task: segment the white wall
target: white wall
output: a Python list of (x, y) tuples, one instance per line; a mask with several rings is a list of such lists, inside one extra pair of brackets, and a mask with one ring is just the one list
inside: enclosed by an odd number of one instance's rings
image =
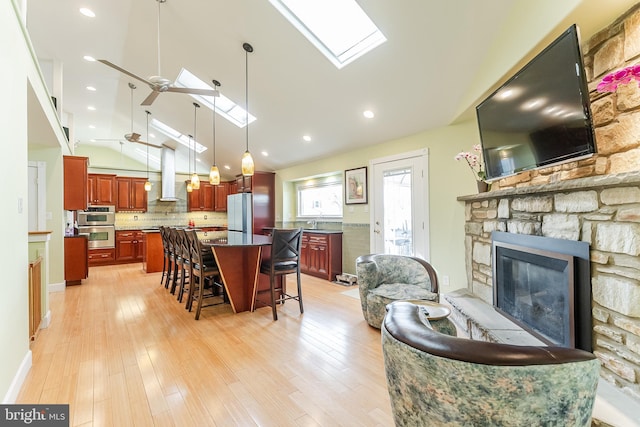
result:
[(24, 359), (30, 359), (28, 321), (28, 218), (27, 213), (28, 189), (27, 180), (28, 176), (27, 135), (27, 53), (25, 43), (14, 8), (13, 2), (2, 1), (0, 5), (0, 38), (2, 45), (0, 52), (0, 79), (3, 83), (3, 99), (0, 105), (0, 115), (3, 119), (3, 155), (0, 161), (0, 175), (3, 183), (0, 187), (0, 198), (3, 202), (3, 234), (0, 249), (0, 269), (2, 276), (0, 283), (0, 345), (1, 349), (0, 378), (0, 397), (4, 401), (13, 396), (6, 396)]

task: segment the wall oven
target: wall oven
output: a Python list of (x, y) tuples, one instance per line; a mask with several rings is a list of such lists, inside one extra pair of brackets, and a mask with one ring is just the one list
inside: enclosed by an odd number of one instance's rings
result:
[(115, 206), (111, 205), (107, 205), (103, 206), (91, 206), (84, 210), (77, 211), (77, 220), (79, 226), (96, 226), (109, 225), (113, 226), (115, 223)]
[(115, 206), (110, 205), (108, 206), (90, 206), (86, 210), (77, 212), (78, 230), (79, 234), (86, 234), (88, 237), (88, 245), (89, 249), (104, 248), (115, 248)]
[(78, 234), (84, 234), (88, 236), (88, 249), (105, 248), (115, 248), (115, 225), (103, 225), (101, 226), (78, 226)]

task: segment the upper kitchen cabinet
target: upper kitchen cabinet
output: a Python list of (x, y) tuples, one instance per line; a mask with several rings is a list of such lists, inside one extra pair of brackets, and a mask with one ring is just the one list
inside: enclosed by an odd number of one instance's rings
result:
[(116, 175), (108, 174), (88, 174), (88, 186), (89, 204), (96, 205), (114, 205), (116, 201)]
[(64, 196), (63, 206), (65, 210), (83, 210), (87, 209), (88, 197), (87, 181), (88, 177), (88, 158), (75, 156), (63, 156)]
[[(237, 175), (235, 180), (236, 184), (236, 193), (251, 192), (252, 192), (252, 176)], [(258, 173), (260, 172), (255, 172)]]
[(141, 212), (146, 212), (147, 208), (147, 192), (143, 189), (147, 178), (119, 177), (116, 177), (116, 212), (124, 212), (128, 211)]
[[(206, 182), (201, 181), (199, 190), (194, 189), (191, 193), (188, 193), (187, 200), (188, 211), (191, 212), (198, 211), (223, 212), (227, 212), (227, 196), (229, 193), (229, 182), (221, 182), (217, 187)], [(186, 181), (188, 184), (190, 181)]]
[(200, 211), (214, 211), (214, 190), (212, 185), (207, 182), (200, 181), (200, 189), (193, 189), (192, 192), (187, 194), (187, 207), (189, 212)]
[(227, 212), (227, 197), (229, 193), (229, 182), (221, 182), (220, 184), (214, 187), (214, 191), (215, 195), (214, 200), (214, 212)]

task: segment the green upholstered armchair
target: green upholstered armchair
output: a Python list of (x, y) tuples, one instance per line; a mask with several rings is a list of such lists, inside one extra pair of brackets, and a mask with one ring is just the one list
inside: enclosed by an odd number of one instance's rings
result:
[(376, 254), (359, 256), (356, 260), (356, 270), (363, 314), (366, 321), (372, 326), (379, 330), (386, 312), (386, 305), (396, 300), (426, 300), (439, 302), (439, 293), (437, 274), (431, 265), (424, 260), (418, 258), (398, 255)]
[(582, 350), (559, 347), (519, 346), (470, 340), (441, 334), (431, 329), (416, 305), (406, 302), (397, 302), (390, 305), (381, 330), (384, 361), (395, 426), (590, 426), (599, 374), (600, 364), (593, 354)]

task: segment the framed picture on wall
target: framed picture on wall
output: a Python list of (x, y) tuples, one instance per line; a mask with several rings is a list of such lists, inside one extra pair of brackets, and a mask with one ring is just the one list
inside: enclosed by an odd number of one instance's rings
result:
[(367, 166), (359, 168), (345, 170), (345, 204), (367, 204)]

